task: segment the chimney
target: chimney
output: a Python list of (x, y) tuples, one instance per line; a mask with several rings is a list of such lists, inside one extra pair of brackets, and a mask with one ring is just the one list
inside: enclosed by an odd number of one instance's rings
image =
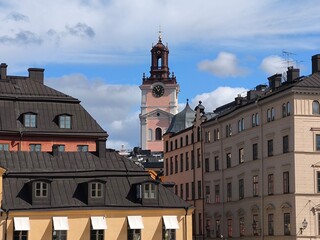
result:
[(242, 98), (240, 94), (239, 93), (235, 99), (236, 105), (241, 105), (242, 103), (243, 98)]
[(99, 158), (105, 158), (106, 156), (106, 140), (104, 139), (100, 140), (102, 139), (100, 139), (96, 141), (96, 153)]
[(299, 78), (300, 74), (300, 70), (298, 69), (292, 68), (294, 67), (288, 67), (287, 74), (287, 82), (291, 82), (298, 78)]
[(276, 88), (280, 87), (282, 78), (282, 74), (277, 74), (279, 73), (275, 74), (271, 76), (268, 78), (269, 82), (269, 86), (272, 90), (273, 92)]
[(52, 155), (54, 156), (58, 156), (59, 148), (59, 146), (57, 145), (52, 145)]
[(30, 68), (28, 69), (29, 73), (29, 79), (36, 82), (43, 84), (44, 82), (44, 69), (40, 68)]
[(7, 79), (7, 64), (5, 63), (1, 63), (0, 66), (0, 72), (1, 80), (3, 80)]
[(318, 54), (313, 56), (312, 57), (312, 74), (317, 73), (315, 72), (320, 72), (320, 54)]

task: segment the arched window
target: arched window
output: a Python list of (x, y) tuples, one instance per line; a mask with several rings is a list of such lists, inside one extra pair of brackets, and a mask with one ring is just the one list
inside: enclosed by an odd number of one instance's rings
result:
[(283, 103), (282, 108), (282, 117), (286, 117), (287, 113), (286, 105), (287, 104)]
[(291, 112), (291, 109), (290, 102), (287, 102), (287, 116), (290, 116)]
[(162, 138), (162, 132), (161, 128), (156, 128), (155, 133), (155, 140), (161, 140)]
[(152, 133), (152, 129), (148, 129), (148, 141), (152, 141), (153, 138)]
[(255, 118), (256, 126), (260, 125), (259, 124), (259, 114), (257, 113), (255, 114)]
[(255, 113), (254, 115), (253, 113), (252, 118), (252, 127), (255, 127), (256, 125)]
[(312, 107), (312, 113), (315, 114), (319, 114), (319, 102), (315, 100), (314, 102), (313, 100)]
[(162, 59), (160, 56), (157, 60), (157, 63), (158, 69), (161, 69), (162, 65)]
[(271, 120), (271, 112), (269, 108), (267, 111), (267, 121), (270, 122)]
[(197, 129), (197, 141), (201, 141), (201, 130), (199, 126)]
[(242, 118), (241, 121), (241, 130), (243, 131), (245, 128), (244, 122), (244, 118)]
[(241, 132), (241, 128), (242, 130), (241, 126), (241, 122), (242, 121), (238, 120), (238, 132)]
[(275, 109), (273, 108), (271, 108), (271, 121), (274, 121), (275, 119)]

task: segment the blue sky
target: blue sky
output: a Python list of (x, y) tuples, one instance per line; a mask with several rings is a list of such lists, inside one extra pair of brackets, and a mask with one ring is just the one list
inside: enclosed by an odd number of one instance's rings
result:
[(233, 100), (237, 94), (241, 94), (261, 83), (267, 83), (267, 77), (277, 73), (283, 73), (289, 64), (300, 68), (301, 75), (308, 75), (311, 71), (311, 56), (320, 53), (320, 3), (316, 0), (223, 0), (201, 0), (197, 1), (179, 0), (59, 0), (52, 1), (20, 0), (0, 1), (0, 14), (2, 22), (0, 29), (0, 61), (8, 64), (8, 75), (28, 75), (27, 68), (32, 67), (45, 68), (45, 84), (79, 99), (87, 110), (109, 134), (107, 147), (119, 149), (123, 143), (126, 149), (139, 145), (140, 84), (143, 73), (150, 74), (150, 47), (157, 42), (159, 26), (161, 26), (163, 42), (168, 44), (170, 52), (169, 57), (170, 72), (174, 72), (180, 85), (179, 102), (182, 109), (188, 97), (193, 108), (200, 99), (208, 112), (223, 104)]

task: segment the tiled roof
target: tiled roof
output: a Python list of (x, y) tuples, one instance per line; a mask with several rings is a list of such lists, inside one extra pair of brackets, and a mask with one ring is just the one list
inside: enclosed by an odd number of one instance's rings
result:
[[(135, 184), (139, 182), (149, 181), (153, 181), (147, 172), (132, 161), (122, 156), (115, 152), (106, 152), (106, 158), (100, 158), (93, 153), (87, 152), (59, 152), (57, 156), (52, 155), (52, 153), (38, 152), (10, 152), (0, 151), (0, 166), (7, 170), (3, 177), (3, 197), (2, 208), (8, 210), (56, 209), (58, 208), (73, 209), (81, 207), (90, 209), (95, 208), (157, 208), (162, 207), (173, 208), (183, 208), (189, 205), (160, 183), (155, 182), (159, 187), (159, 201), (155, 204), (142, 203), (136, 200)], [(104, 203), (99, 205), (91, 205), (86, 202), (86, 198), (79, 187), (82, 184), (93, 180), (101, 180), (106, 182), (105, 189), (106, 193)], [(51, 199), (49, 204), (32, 204), (28, 187), (29, 182), (38, 179), (47, 179), (51, 181), (50, 188)]]

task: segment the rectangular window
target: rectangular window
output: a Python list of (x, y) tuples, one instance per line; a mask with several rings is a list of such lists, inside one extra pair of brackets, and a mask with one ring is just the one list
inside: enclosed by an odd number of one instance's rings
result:
[(253, 225), (252, 223), (253, 230), (253, 234), (254, 236), (258, 236), (259, 234), (260, 227), (259, 225), (258, 216), (257, 214), (253, 214)]
[(186, 183), (185, 185), (186, 199), (187, 201), (189, 198), (189, 183)]
[(318, 171), (317, 174), (317, 192), (320, 193), (320, 171)]
[(170, 240), (168, 239), (176, 240), (176, 229), (167, 229), (165, 228), (167, 227), (163, 226), (162, 233), (162, 240)]
[(284, 235), (288, 235), (292, 234), (290, 232), (290, 213), (284, 213)]
[(180, 154), (180, 172), (183, 172), (184, 164), (183, 154)]
[(175, 159), (175, 173), (178, 173), (178, 157), (176, 154)]
[(232, 200), (232, 183), (230, 182), (228, 183), (227, 184), (227, 202), (233, 201)]
[(319, 211), (317, 215), (318, 217), (318, 235), (320, 235), (320, 215)]
[(174, 158), (170, 157), (170, 175), (174, 174), (173, 173), (173, 159)]
[(219, 158), (220, 157), (216, 156), (214, 158), (214, 163), (215, 169), (213, 170), (218, 171), (219, 169)]
[(24, 126), (27, 127), (31, 127), (35, 128), (36, 126), (36, 114), (27, 113), (29, 114), (24, 114)]
[(273, 155), (273, 140), (271, 139), (272, 140), (268, 140), (267, 144), (268, 148), (267, 151), (268, 149), (268, 157), (274, 156)]
[(220, 185), (218, 184), (216, 185), (215, 186), (215, 203), (220, 203)]
[(200, 213), (198, 214), (199, 224), (199, 234), (202, 235), (202, 228), (203, 230), (202, 221), (202, 214)]
[(165, 160), (165, 175), (168, 176), (169, 168), (169, 161), (167, 157)]
[(273, 195), (274, 193), (274, 176), (273, 174), (269, 174), (268, 177), (268, 195)]
[(198, 181), (198, 199), (201, 199), (202, 195), (202, 190), (201, 192), (202, 188), (201, 181)]
[(141, 239), (141, 229), (130, 229), (129, 227), (128, 232), (128, 240), (132, 240)]
[(53, 230), (52, 239), (57, 240), (67, 240), (67, 230)]
[[(90, 184), (91, 196), (93, 198), (101, 198), (102, 196), (103, 189), (102, 188), (102, 183), (92, 183)], [(148, 185), (147, 183), (146, 185)]]
[(77, 145), (77, 151), (80, 152), (88, 152), (88, 145)]
[(239, 200), (243, 199), (244, 197), (244, 181), (245, 180), (241, 179), (239, 181)]
[(156, 188), (155, 184), (149, 183), (145, 183), (144, 186), (144, 198), (147, 199), (152, 199), (156, 198)]
[(194, 152), (192, 149), (191, 154), (191, 169), (194, 169), (195, 167), (195, 163)]
[(320, 134), (317, 134), (316, 137), (316, 150), (319, 151), (320, 151)]
[(60, 115), (59, 118), (59, 127), (62, 128), (67, 129), (71, 129), (71, 116), (67, 115)]
[(239, 150), (239, 164), (243, 163), (244, 161), (244, 150), (245, 149), (241, 148)]
[(240, 217), (239, 219), (239, 223), (240, 237), (243, 237), (245, 233), (245, 230), (244, 217)]
[(178, 195), (178, 187), (179, 186), (175, 185), (175, 195)]
[(289, 193), (289, 172), (287, 171), (285, 172), (283, 172), (283, 193), (285, 194)]
[(220, 222), (220, 219), (217, 219), (215, 223), (216, 233), (216, 238), (221, 238)]
[(181, 199), (184, 199), (183, 184), (180, 184), (180, 195)]
[(288, 153), (289, 151), (289, 140), (288, 135), (284, 136), (283, 137), (283, 153)]
[(40, 152), (41, 150), (41, 144), (30, 144), (29, 146), (29, 150), (32, 152), (33, 151)]
[(9, 151), (9, 144), (0, 144), (0, 151)]
[(165, 151), (168, 152), (169, 150), (169, 144), (167, 140), (165, 143)]
[(253, 160), (257, 160), (258, 158), (258, 144), (256, 143), (255, 142), (252, 146), (252, 148)]
[(189, 169), (189, 155), (187, 151), (185, 154), (185, 170), (188, 171)]
[(100, 229), (102, 230), (97, 230), (91, 229), (90, 232), (90, 240), (104, 240), (104, 230)]
[(28, 238), (28, 231), (14, 231), (13, 236), (13, 240), (27, 240)]
[(231, 168), (231, 153), (227, 153), (226, 156), (226, 166), (227, 168)]
[(232, 219), (227, 219), (227, 227), (228, 237), (231, 238), (232, 238)]
[(35, 185), (35, 197), (40, 197), (38, 198), (44, 197), (48, 197), (48, 183), (44, 182), (36, 182)]
[(210, 199), (211, 201), (210, 197), (211, 199), (210, 194), (210, 186), (208, 185), (206, 185), (205, 189), (206, 199), (206, 203), (210, 203), (211, 202)]
[(192, 189), (192, 199), (195, 199), (195, 184), (193, 181), (191, 185)]
[(268, 234), (269, 236), (273, 236), (274, 234), (274, 215), (272, 214), (268, 214)]
[(209, 158), (205, 158), (205, 172), (209, 172)]
[(200, 148), (198, 148), (197, 151), (197, 168), (200, 168), (201, 166), (201, 161)]
[(258, 175), (254, 175), (256, 176), (253, 176), (253, 197), (257, 197), (258, 195), (258, 194), (259, 188), (258, 190), (259, 180), (258, 182), (259, 178)]

